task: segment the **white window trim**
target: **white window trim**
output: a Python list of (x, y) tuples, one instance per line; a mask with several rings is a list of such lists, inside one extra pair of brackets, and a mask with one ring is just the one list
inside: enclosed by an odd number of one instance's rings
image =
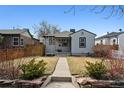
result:
[[(19, 37), (13, 37), (13, 38), (12, 42), (13, 46), (19, 46)], [(18, 38), (18, 45), (14, 45), (14, 39), (17, 38)]]
[[(79, 48), (86, 48), (86, 42), (86, 37), (79, 37)], [(85, 46), (80, 46), (81, 43), (84, 43), (85, 45)], [(80, 41), (80, 39), (84, 39), (84, 41)]]

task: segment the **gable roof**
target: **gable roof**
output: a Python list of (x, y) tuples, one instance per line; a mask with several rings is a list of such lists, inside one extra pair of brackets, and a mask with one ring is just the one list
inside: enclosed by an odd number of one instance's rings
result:
[(96, 34), (91, 32), (84, 29), (81, 29), (79, 30), (74, 33), (70, 34), (71, 35), (72, 35), (78, 32), (83, 31), (87, 32), (96, 36)]
[(2, 29), (4, 30), (0, 30), (0, 34), (7, 35), (8, 34), (12, 35), (10, 34), (24, 34), (26, 31), (31, 37), (32, 39), (33, 37), (29, 31), (29, 29)]
[(58, 33), (55, 34), (55, 37), (69, 37), (71, 33), (72, 34), (74, 32), (65, 31), (64, 32)]
[(108, 33), (104, 35), (97, 38), (95, 39), (99, 39), (106, 38), (115, 37), (123, 33), (124, 33), (124, 32), (110, 32), (112, 33)]
[(93, 33), (84, 29), (82, 29), (75, 32), (71, 32), (67, 31), (60, 32), (53, 34), (42, 35), (45, 36), (43, 37), (48, 36), (61, 37), (69, 37), (74, 34), (83, 30), (84, 31), (85, 31), (96, 36), (97, 35)]
[(60, 32), (53, 34), (49, 33), (49, 34), (43, 36), (48, 36), (61, 37), (69, 37), (72, 32), (66, 31), (62, 31), (64, 32)]

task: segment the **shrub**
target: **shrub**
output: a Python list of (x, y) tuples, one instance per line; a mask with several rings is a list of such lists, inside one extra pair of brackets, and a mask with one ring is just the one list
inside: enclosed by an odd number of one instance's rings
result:
[(85, 62), (88, 64), (84, 67), (86, 67), (86, 74), (91, 77), (97, 79), (103, 79), (107, 71), (107, 70), (103, 62), (103, 59), (102, 62), (97, 62), (93, 63), (89, 62)]
[(124, 60), (122, 59), (116, 59), (112, 58), (110, 59), (105, 61), (106, 65), (106, 66), (108, 70), (109, 79), (115, 79), (113, 80), (120, 79), (118, 80), (123, 79), (124, 79)]
[[(14, 64), (14, 60), (10, 60), (12, 61), (2, 62), (0, 64), (0, 78), (3, 79), (18, 79), (20, 75), (20, 71), (18, 67)], [(20, 61), (19, 62), (20, 64)]]
[(41, 77), (39, 76), (43, 76), (44, 73), (46, 68), (45, 69), (46, 63), (45, 64), (43, 60), (42, 60), (38, 62), (35, 62), (35, 59), (32, 59), (28, 64), (24, 64), (20, 66), (21, 71), (22, 69), (22, 73), (21, 77), (24, 79), (30, 80), (36, 78)]
[(107, 58), (111, 56), (111, 54), (110, 56), (111, 50), (118, 50), (118, 45), (97, 45), (93, 47), (92, 50), (93, 50), (96, 57), (103, 57)]

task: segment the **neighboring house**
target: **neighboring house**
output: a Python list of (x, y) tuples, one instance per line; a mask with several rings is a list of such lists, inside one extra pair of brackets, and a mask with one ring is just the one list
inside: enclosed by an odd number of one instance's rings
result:
[(44, 43), (46, 46), (45, 53), (47, 54), (51, 54), (49, 55), (53, 54), (53, 55), (61, 53), (59, 54), (66, 54), (77, 55), (88, 54), (93, 53), (92, 48), (95, 44), (95, 38), (96, 34), (93, 33), (83, 29), (80, 30), (75, 32), (74, 28), (73, 30), (72, 28), (69, 33), (69, 31), (59, 32), (54, 34), (50, 34), (44, 35)]
[(119, 51), (121, 51), (124, 55), (124, 33), (123, 33), (119, 35)]
[(0, 36), (1, 34), (4, 38), (2, 41), (1, 45), (0, 43), (0, 48), (10, 48), (23, 47), (28, 44), (33, 44), (38, 43), (38, 41), (32, 37), (31, 32), (30, 34), (29, 29), (9, 29), (7, 30), (0, 30)]
[(95, 45), (99, 44), (106, 45), (119, 45), (119, 36), (124, 33), (124, 32), (110, 32), (112, 33), (107, 32), (107, 34), (96, 38), (95, 41)]
[(103, 45), (118, 45), (118, 50), (113, 50), (113, 52), (112, 53), (114, 58), (119, 58), (124, 57), (124, 32), (122, 31), (118, 32), (114, 32), (108, 33), (107, 34), (102, 36), (95, 39), (95, 45), (100, 45), (98, 44)]

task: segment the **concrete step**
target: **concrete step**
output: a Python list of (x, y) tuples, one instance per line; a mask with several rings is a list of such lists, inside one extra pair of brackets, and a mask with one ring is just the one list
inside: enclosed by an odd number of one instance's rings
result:
[(47, 88), (75, 88), (73, 84), (70, 82), (53, 82), (49, 83), (46, 87)]
[(62, 77), (56, 76), (52, 76), (51, 79), (51, 81), (64, 82), (72, 82), (72, 77)]

